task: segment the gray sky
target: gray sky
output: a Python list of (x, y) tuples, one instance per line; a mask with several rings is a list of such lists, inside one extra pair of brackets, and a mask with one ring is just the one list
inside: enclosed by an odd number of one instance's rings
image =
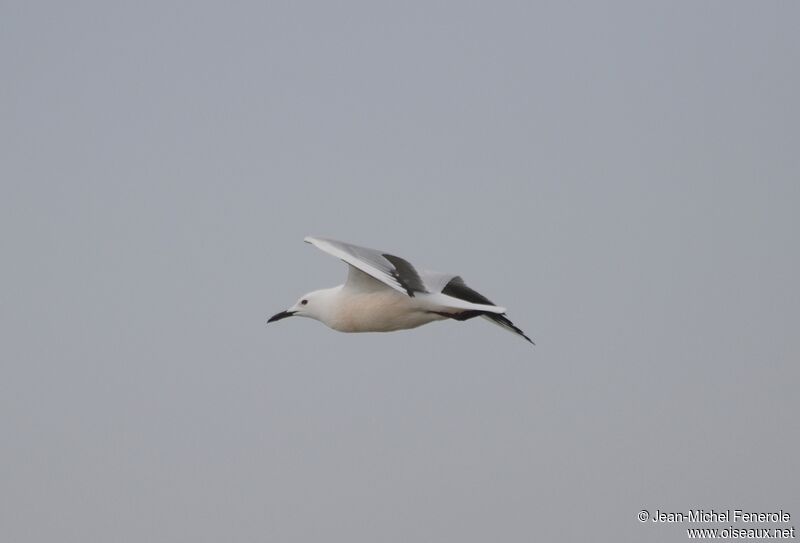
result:
[[(790, 2), (539, 3), (425, 2), (179, 4), (162, 2), (5, 2), (0, 9), (0, 246), (3, 264), (0, 312), (0, 541), (137, 542), (683, 541), (686, 527), (638, 523), (637, 511), (706, 509), (787, 510), (800, 526), (798, 400), (800, 141), (798, 5)], [(393, 252), (423, 267), (461, 273), (469, 284), (509, 309), (509, 316), (537, 341), (537, 348), (483, 321), (435, 323), (408, 333), (345, 335), (303, 318), (265, 326), (266, 319), (307, 291), (341, 283), (345, 266), (302, 242), (306, 234), (325, 235)]]

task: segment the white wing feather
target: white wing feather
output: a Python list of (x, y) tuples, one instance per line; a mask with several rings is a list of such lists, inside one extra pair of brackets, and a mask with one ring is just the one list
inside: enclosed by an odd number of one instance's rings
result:
[[(304, 241), (313, 245), (323, 251), (342, 260), (348, 264), (356, 268), (378, 280), (401, 293), (408, 294), (398, 280), (389, 273), (391, 264), (387, 260), (384, 265), (374, 257), (369, 260), (357, 257), (353, 252), (346, 249), (347, 245), (337, 241), (323, 238), (318, 238), (309, 236), (304, 239)], [(377, 251), (373, 251), (378, 257), (383, 258)]]

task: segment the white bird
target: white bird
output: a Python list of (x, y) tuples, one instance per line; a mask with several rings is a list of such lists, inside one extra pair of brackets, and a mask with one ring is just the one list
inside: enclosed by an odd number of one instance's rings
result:
[(452, 319), (461, 321), (480, 316), (503, 328), (521, 336), (533, 344), (532, 340), (505, 316), (506, 309), (496, 305), (487, 298), (466, 285), (460, 276), (432, 271), (418, 271), (405, 259), (379, 251), (325, 238), (306, 237), (304, 241), (344, 261), (349, 268), (347, 280), (343, 285), (309, 292), (300, 298), (292, 307), (269, 318), (268, 324), (292, 316), (311, 317), (340, 332), (384, 332), (415, 328), (434, 321)]

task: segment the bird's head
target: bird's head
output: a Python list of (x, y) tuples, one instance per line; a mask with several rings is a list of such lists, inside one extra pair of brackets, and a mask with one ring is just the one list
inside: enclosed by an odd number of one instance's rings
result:
[(332, 289), (324, 289), (310, 292), (302, 296), (293, 306), (270, 317), (267, 322), (270, 323), (292, 316), (308, 317), (317, 320), (323, 321), (329, 307), (329, 302)]

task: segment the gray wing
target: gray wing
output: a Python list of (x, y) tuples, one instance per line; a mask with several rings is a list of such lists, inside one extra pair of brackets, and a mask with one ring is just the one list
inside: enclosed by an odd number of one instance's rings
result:
[[(323, 251), (342, 260), (351, 266), (390, 287), (413, 298), (416, 292), (425, 293), (429, 292), (416, 269), (407, 261), (399, 257), (384, 252), (326, 238), (312, 237), (308, 236), (304, 241), (313, 245)], [(347, 284), (364, 278), (351, 270)]]

